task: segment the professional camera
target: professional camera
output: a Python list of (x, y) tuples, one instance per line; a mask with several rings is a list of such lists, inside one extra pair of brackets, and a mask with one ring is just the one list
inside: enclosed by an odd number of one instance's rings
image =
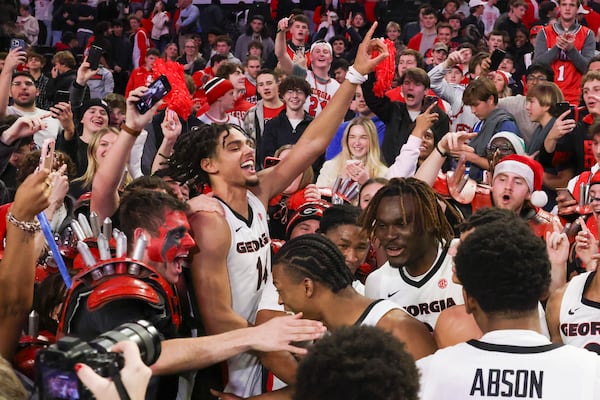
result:
[(129, 340), (137, 344), (143, 362), (147, 365), (151, 365), (158, 359), (161, 349), (159, 333), (153, 325), (143, 319), (136, 322), (122, 324), (113, 330), (106, 332), (89, 342), (74, 337), (66, 336), (58, 340), (57, 344), (53, 345), (37, 354), (36, 360), (37, 380), (40, 386), (40, 400), (66, 399), (70, 400), (81, 399), (93, 399), (92, 395), (78, 379), (73, 367), (78, 363), (86, 363), (100, 375), (106, 377), (113, 377), (119, 374), (124, 364), (123, 356), (119, 353), (110, 352), (110, 348), (115, 344), (122, 341)]

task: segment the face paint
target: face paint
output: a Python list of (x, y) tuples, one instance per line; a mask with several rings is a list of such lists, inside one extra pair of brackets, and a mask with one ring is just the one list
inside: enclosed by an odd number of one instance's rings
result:
[(158, 236), (151, 236), (148, 248), (148, 255), (151, 260), (155, 262), (166, 263), (173, 262), (179, 256), (185, 255), (190, 248), (195, 244), (189, 233), (189, 224), (184, 213), (180, 211), (167, 211), (165, 221), (163, 225), (159, 228)]

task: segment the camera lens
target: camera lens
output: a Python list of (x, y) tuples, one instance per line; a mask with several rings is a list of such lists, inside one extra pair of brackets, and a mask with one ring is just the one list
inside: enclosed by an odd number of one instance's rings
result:
[(89, 343), (93, 347), (102, 349), (108, 352), (113, 345), (119, 342), (127, 340), (132, 341), (138, 346), (142, 360), (146, 365), (150, 365), (156, 362), (160, 355), (161, 350), (160, 335), (156, 328), (150, 322), (143, 320), (138, 320), (140, 321), (123, 324), (112, 330), (102, 334)]

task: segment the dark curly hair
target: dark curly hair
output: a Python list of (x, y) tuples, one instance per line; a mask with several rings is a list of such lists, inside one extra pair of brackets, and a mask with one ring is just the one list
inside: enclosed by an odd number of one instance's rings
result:
[(517, 215), (512, 211), (495, 207), (487, 207), (479, 209), (457, 227), (460, 233), (464, 233), (470, 230), (489, 223), (501, 220), (510, 220)]
[(419, 376), (414, 360), (406, 351), (404, 344), (387, 332), (373, 326), (349, 326), (338, 329), (331, 335), (320, 340), (310, 349), (309, 353), (299, 364), (297, 374), (297, 383), (294, 400), (418, 400)]
[(343, 204), (341, 205), (334, 205), (324, 210), (319, 227), (319, 232), (325, 234), (329, 231), (343, 225), (358, 225), (358, 221), (361, 211), (359, 207), (347, 204)]
[(183, 183), (209, 184), (209, 176), (201, 167), (201, 160), (207, 158), (215, 156), (219, 142), (219, 137), (223, 132), (227, 132), (223, 139), (223, 147), (225, 139), (231, 133), (231, 129), (238, 130), (247, 136), (246, 132), (241, 127), (230, 124), (214, 124), (208, 125), (204, 125), (196, 126), (186, 133), (181, 135), (176, 142), (171, 156), (168, 161), (165, 174), (177, 181)]
[(299, 282), (306, 277), (322, 283), (331, 288), (334, 293), (351, 285), (354, 279), (349, 269), (346, 265), (344, 257), (334, 243), (324, 236), (319, 234), (306, 234), (295, 238), (287, 242), (278, 252), (273, 262), (273, 267), (283, 265), (295, 281)]
[[(438, 198), (432, 188), (425, 183), (415, 178), (395, 178), (390, 180), (388, 184), (379, 189), (361, 215), (359, 223), (368, 233), (371, 238), (374, 234), (375, 226), (377, 218), (377, 210), (383, 198), (396, 196), (400, 197), (400, 205), (402, 210), (404, 221), (412, 220), (414, 234), (420, 234), (427, 233), (431, 234), (440, 242), (448, 242), (453, 238), (454, 234), (452, 228), (438, 202)], [(412, 198), (412, 205), (414, 209), (414, 216), (407, 219), (405, 203), (407, 198)]]
[(477, 227), (461, 244), (454, 259), (457, 277), (463, 285), (465, 291), (476, 300), (485, 313), (501, 313), (508, 318), (518, 317), (537, 308), (538, 301), (546, 294), (550, 283), (550, 264), (544, 241), (537, 237), (525, 221), (517, 216), (513, 215)]

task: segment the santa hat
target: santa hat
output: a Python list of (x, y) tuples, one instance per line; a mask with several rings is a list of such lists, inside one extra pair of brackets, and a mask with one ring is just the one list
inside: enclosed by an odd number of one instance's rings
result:
[(234, 89), (232, 83), (228, 80), (219, 77), (215, 77), (210, 80), (205, 84), (203, 88), (208, 101), (211, 105), (224, 95), (229, 91)]
[(526, 156), (514, 154), (505, 157), (494, 167), (494, 175), (508, 172), (513, 173), (523, 178), (526, 182), (531, 193), (530, 201), (532, 205), (540, 208), (546, 205), (548, 199), (546, 193), (542, 191), (542, 183), (544, 170), (540, 163)]
[(505, 82), (505, 86), (507, 86), (512, 76), (512, 74), (508, 72), (500, 70), (495, 71), (495, 72), (501, 75)]

